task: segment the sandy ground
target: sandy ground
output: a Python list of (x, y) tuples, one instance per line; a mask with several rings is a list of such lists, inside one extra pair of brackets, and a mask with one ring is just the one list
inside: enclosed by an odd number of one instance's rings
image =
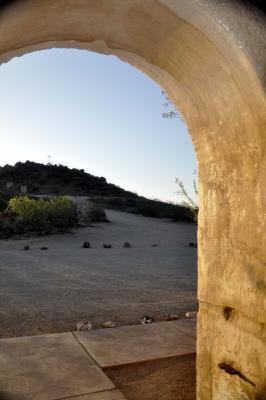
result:
[(196, 400), (196, 380), (195, 355), (190, 354), (182, 356), (146, 362), (125, 366), (107, 369), (104, 371), (109, 377), (122, 392), (128, 400)]
[[(196, 240), (196, 226), (192, 224), (177, 223), (108, 210), (108, 217), (111, 222), (78, 229), (71, 234), (57, 235), (17, 240), (0, 240), (0, 337), (9, 337), (75, 330), (77, 321), (85, 318), (91, 320), (96, 328), (107, 320), (112, 320), (121, 325), (137, 323), (143, 314), (153, 315), (156, 320), (162, 320), (165, 313), (182, 313), (197, 307), (196, 296), (196, 266), (197, 254), (196, 249), (188, 247), (188, 242)], [(82, 249), (84, 240), (90, 241), (91, 249)], [(102, 249), (102, 243), (112, 243), (112, 249)], [(129, 241), (133, 248), (123, 248), (124, 241)], [(23, 247), (29, 243), (31, 251), (24, 251)], [(43, 246), (47, 246), (48, 250), (39, 250)]]

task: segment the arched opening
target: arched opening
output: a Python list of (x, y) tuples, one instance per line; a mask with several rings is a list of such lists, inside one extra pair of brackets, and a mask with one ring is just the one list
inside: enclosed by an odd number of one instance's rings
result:
[[(34, 1), (29, 0), (8, 5), (1, 13), (0, 61), (4, 62), (15, 56), (37, 49), (55, 47), (72, 47), (88, 49), (107, 54), (114, 54), (145, 72), (165, 89), (186, 120), (198, 157), (200, 186), (199, 249), (199, 280), (198, 295), (200, 303), (197, 350), (198, 360), (198, 399), (217, 399), (249, 396), (255, 398), (265, 393), (265, 345), (262, 339), (265, 320), (265, 284), (264, 261), (265, 236), (263, 230), (265, 215), (265, 139), (263, 131), (265, 127), (265, 99), (262, 88), (261, 60), (253, 53), (242, 49), (241, 43), (245, 43), (245, 28), (235, 28), (242, 40), (238, 41), (227, 26), (218, 21), (218, 11), (207, 2), (207, 7), (201, 7), (198, 2), (146, 1), (123, 2), (116, 0), (109, 2), (67, 2), (62, 0), (56, 4), (48, 0), (37, 5)], [(253, 13), (241, 3), (222, 10), (221, 19), (229, 15), (237, 21), (248, 19)], [(234, 318), (225, 318), (225, 308), (234, 310)], [(239, 15), (238, 6), (242, 7), (244, 18)], [(231, 368), (238, 373), (230, 375)]]
[[(86, 319), (93, 326), (92, 333), (101, 334), (103, 326), (115, 324), (114, 338), (122, 331), (121, 326), (131, 326), (132, 331), (146, 332), (139, 340), (138, 349), (131, 350), (128, 344), (127, 363), (132, 366), (127, 373), (127, 388), (123, 387), (124, 396), (130, 391), (135, 399), (148, 397), (159, 398), (163, 395), (168, 399), (195, 398), (195, 331), (196, 319), (185, 319), (185, 312), (197, 309), (196, 293), (197, 279), (197, 250), (188, 244), (196, 242), (196, 225), (193, 219), (184, 219), (178, 212), (190, 211), (172, 204), (154, 202), (146, 197), (171, 200), (175, 203), (183, 200), (176, 195), (175, 173), (183, 180), (185, 175), (193, 195), (192, 171), (196, 167), (192, 145), (184, 124), (180, 119), (163, 119), (165, 98), (156, 84), (140, 72), (116, 58), (86, 51), (67, 49), (56, 49), (31, 53), (12, 60), (0, 68), (1, 103), (0, 118), (6, 139), (2, 146), (3, 156), (0, 171), (0, 194), (7, 184), (12, 186), (4, 192), (12, 198), (18, 194), (22, 184), (26, 189), (26, 195), (35, 202), (41, 199), (53, 199), (57, 196), (71, 195), (82, 214), (78, 225), (63, 233), (37, 219), (38, 230), (33, 220), (27, 228), (0, 241), (1, 256), (0, 266), (0, 338), (13, 337), (13, 345), (26, 336), (44, 335), (75, 330), (79, 321)], [(92, 204), (100, 204), (110, 223), (89, 221), (83, 217)], [(114, 368), (108, 374), (114, 373), (113, 380), (119, 389), (124, 367)], [(165, 339), (159, 343), (140, 344), (150, 333)], [(138, 386), (129, 384), (134, 368), (139, 370)], [(86, 172), (103, 178), (95, 178), (93, 182), (84, 179)], [(151, 318), (152, 324), (139, 325), (144, 315)], [(152, 370), (153, 384), (148, 388), (145, 379)], [(182, 366), (180, 360), (185, 364), (186, 373), (182, 367), (182, 377), (177, 377), (177, 369)], [(8, 396), (4, 389), (7, 382), (0, 382), (3, 397)], [(178, 326), (174, 343), (169, 335)], [(103, 243), (111, 243), (112, 249), (103, 249)], [(89, 250), (83, 249), (83, 243), (89, 243)], [(108, 186), (108, 182), (112, 182), (121, 188)], [(126, 240), (132, 248), (123, 248)], [(10, 395), (20, 386), (17, 382)], [(4, 231), (0, 225), (0, 239)], [(165, 372), (161, 376), (161, 363)], [(184, 395), (186, 386), (190, 394)], [(72, 76), (73, 65), (77, 72)], [(29, 390), (35, 391), (36, 383)], [(5, 211), (2, 217), (10, 215)], [(116, 351), (116, 360), (120, 360)]]

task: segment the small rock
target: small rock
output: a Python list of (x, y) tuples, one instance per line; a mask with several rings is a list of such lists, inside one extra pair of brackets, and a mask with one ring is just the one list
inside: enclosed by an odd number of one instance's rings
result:
[(189, 247), (192, 247), (197, 248), (198, 246), (197, 247), (197, 242), (190, 242), (189, 245)]
[(128, 242), (125, 242), (124, 245), (125, 248), (129, 248), (133, 246)]
[(82, 320), (77, 323), (77, 331), (85, 331), (92, 330), (93, 328), (93, 327), (90, 321), (88, 320)]
[(192, 319), (197, 318), (197, 311), (188, 311), (190, 312), (186, 312), (185, 315), (187, 319)]
[(27, 246), (24, 246), (24, 249), (25, 251), (30, 250), (30, 246), (29, 245), (25, 245)]
[(112, 328), (116, 327), (116, 324), (112, 321), (108, 321), (104, 323), (103, 324), (103, 328)]
[(90, 242), (86, 241), (85, 241), (83, 245), (83, 248), (90, 248)]
[(149, 324), (154, 322), (154, 319), (153, 318), (146, 315), (144, 316), (140, 319), (140, 324)]
[(172, 321), (180, 319), (181, 318), (177, 315), (173, 314), (166, 314), (165, 316), (165, 320), (168, 321)]
[(106, 248), (112, 248), (112, 245), (110, 244), (103, 244), (103, 247)]
[(48, 250), (48, 247), (41, 247), (40, 251), (41, 250)]

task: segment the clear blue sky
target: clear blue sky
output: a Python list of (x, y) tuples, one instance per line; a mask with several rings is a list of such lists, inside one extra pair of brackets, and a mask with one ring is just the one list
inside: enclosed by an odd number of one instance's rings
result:
[(148, 197), (177, 202), (182, 200), (175, 194), (176, 188), (174, 180), (177, 175), (193, 193), (192, 173), (196, 166), (195, 156), (192, 144), (184, 123), (178, 119), (168, 120), (162, 118), (164, 100), (160, 88), (149, 78), (134, 68), (112, 56), (106, 56), (86, 51), (67, 49), (53, 49), (33, 53), (14, 59), (0, 67), (0, 105), (1, 165), (29, 160), (44, 163), (48, 162), (47, 155), (52, 154), (52, 162), (83, 169), (92, 174), (105, 177), (110, 182)]

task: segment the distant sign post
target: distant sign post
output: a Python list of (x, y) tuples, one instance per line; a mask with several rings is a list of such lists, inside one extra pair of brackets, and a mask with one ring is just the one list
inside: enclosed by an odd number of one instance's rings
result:
[(20, 185), (20, 193), (22, 194), (26, 194), (27, 192), (27, 186), (26, 185), (22, 185), (21, 187)]

